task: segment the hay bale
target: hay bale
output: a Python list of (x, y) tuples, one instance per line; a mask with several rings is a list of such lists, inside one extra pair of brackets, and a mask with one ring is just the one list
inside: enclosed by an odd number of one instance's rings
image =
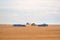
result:
[(30, 25), (27, 21), (26, 26), (30, 26)]
[(34, 23), (32, 23), (31, 26), (36, 26), (36, 24)]

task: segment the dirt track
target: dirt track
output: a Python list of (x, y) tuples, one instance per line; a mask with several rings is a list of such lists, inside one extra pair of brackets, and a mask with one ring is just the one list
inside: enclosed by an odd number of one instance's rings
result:
[(0, 25), (0, 40), (60, 40), (60, 26), (58, 25), (54, 25), (56, 26), (51, 25), (47, 27), (42, 27), (34, 26), (22, 27), (16, 27), (8, 25)]

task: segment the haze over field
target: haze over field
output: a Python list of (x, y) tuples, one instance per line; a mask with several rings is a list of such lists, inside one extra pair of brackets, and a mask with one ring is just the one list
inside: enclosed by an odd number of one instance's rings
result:
[(4, 24), (5, 23), (9, 24), (18, 23), (22, 23), (23, 24), (27, 22), (34, 23), (32, 22), (37, 23), (46, 23), (51, 24), (49, 23), (54, 24), (60, 24), (60, 0), (0, 0), (0, 24)]

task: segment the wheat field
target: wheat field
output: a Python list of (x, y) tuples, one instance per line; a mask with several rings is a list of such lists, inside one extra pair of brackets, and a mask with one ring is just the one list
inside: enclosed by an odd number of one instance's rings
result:
[(15, 27), (11, 25), (0, 25), (0, 40), (60, 40), (60, 25), (51, 25), (44, 27), (33, 26), (21, 27)]

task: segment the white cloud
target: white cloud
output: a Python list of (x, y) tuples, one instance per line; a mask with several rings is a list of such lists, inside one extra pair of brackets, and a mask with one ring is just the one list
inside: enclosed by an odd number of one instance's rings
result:
[[(5, 3), (8, 5), (6, 6), (0, 7), (1, 8), (5, 8), (18, 9), (37, 9), (44, 8), (48, 8), (53, 5), (55, 4), (55, 6), (57, 2), (58, 3), (58, 2), (51, 1), (49, 0), (15, 0), (13, 1), (7, 1), (10, 3)], [(57, 3), (57, 7), (58, 5)]]
[[(2, 1), (1, 5), (0, 5), (0, 9), (2, 9), (2, 11), (0, 11), (0, 18), (3, 21), (1, 23), (6, 23), (7, 22), (7, 23), (16, 23), (16, 22), (19, 23), (19, 22), (24, 23), (28, 21), (28, 22), (35, 22), (37, 23), (42, 21), (44, 22), (45, 20), (44, 19), (45, 17), (49, 17), (46, 20), (50, 19), (54, 21), (55, 19), (52, 19), (56, 17), (56, 14), (59, 15), (60, 12), (60, 9), (59, 8), (60, 8), (60, 1), (59, 0), (9, 0), (4, 2)], [(47, 16), (51, 14), (55, 14), (55, 16), (54, 15), (50, 18), (50, 16)], [(47, 23), (52, 22), (50, 20)], [(8, 22), (7, 21), (8, 20)], [(17, 21), (15, 22), (15, 21)], [(6, 9), (6, 10), (5, 10)], [(11, 11), (11, 12), (10, 11)], [(2, 13), (2, 14), (1, 13)], [(53, 16), (54, 16), (54, 17)], [(60, 16), (59, 17), (60, 17)], [(52, 18), (53, 17), (53, 18)]]

